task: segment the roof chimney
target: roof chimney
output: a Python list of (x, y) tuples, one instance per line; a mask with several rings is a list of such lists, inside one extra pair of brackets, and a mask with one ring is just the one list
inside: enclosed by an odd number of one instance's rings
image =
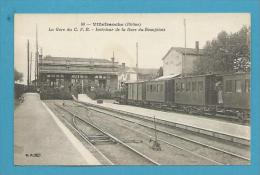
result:
[(125, 63), (122, 63), (122, 68), (125, 69)]
[(115, 58), (113, 57), (112, 56), (111, 60), (114, 65), (114, 62)]
[(113, 55), (111, 59), (112, 63), (113, 65), (115, 61), (114, 51), (113, 50)]
[(199, 53), (199, 41), (196, 41), (195, 44), (195, 48), (197, 53)]

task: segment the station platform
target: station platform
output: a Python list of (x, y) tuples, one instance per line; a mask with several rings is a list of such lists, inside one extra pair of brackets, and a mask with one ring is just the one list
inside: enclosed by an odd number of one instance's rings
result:
[(100, 163), (67, 128), (63, 124), (40, 99), (39, 95), (36, 93), (25, 93), (24, 96), (24, 102), (17, 107), (14, 112), (14, 164), (17, 165), (100, 165)]
[(78, 101), (89, 103), (109, 108), (115, 110), (117, 110), (132, 114), (143, 116), (147, 118), (152, 118), (155, 116), (157, 121), (171, 125), (171, 124), (177, 127), (188, 130), (205, 134), (211, 136), (230, 141), (247, 145), (250, 145), (250, 127), (242, 125), (221, 121), (214, 119), (201, 117), (178, 113), (172, 112), (166, 112), (155, 110), (132, 106), (127, 105), (115, 104), (104, 101), (103, 104), (99, 104), (95, 101), (91, 99), (85, 94), (78, 94)]

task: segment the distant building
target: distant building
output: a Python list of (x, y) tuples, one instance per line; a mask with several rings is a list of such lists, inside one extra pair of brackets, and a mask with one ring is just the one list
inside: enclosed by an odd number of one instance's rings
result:
[[(158, 69), (150, 68), (139, 68), (138, 71), (138, 80), (140, 81), (149, 80), (153, 79), (157, 77)], [(135, 67), (134, 70), (137, 70)]]
[(118, 82), (119, 88), (121, 88), (122, 83), (129, 82), (134, 82), (138, 80), (139, 81), (149, 80), (155, 78), (157, 74), (158, 69), (140, 68), (138, 68), (138, 71), (136, 67), (127, 67), (126, 68), (125, 63), (121, 63), (123, 64), (119, 67)]
[(205, 56), (204, 51), (203, 49), (199, 49), (199, 42), (196, 42), (195, 47), (196, 48), (185, 48), (187, 49), (180, 47), (171, 47), (170, 49), (164, 57), (162, 58), (163, 62), (163, 75), (165, 76), (169, 75), (186, 74), (191, 74), (194, 70), (194, 61), (199, 58)]
[(47, 56), (39, 61), (39, 79), (42, 86), (57, 87), (57, 88), (62, 87), (70, 91), (73, 86), (83, 86), (85, 91), (90, 90), (94, 88), (100, 88), (112, 90), (116, 90), (118, 87), (118, 63), (114, 62), (114, 58), (111, 59), (111, 61), (106, 59), (82, 58), (78, 58), (58, 57)]

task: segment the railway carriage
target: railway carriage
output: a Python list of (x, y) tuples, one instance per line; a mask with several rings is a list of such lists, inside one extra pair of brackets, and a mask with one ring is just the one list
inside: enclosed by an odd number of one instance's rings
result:
[(250, 73), (234, 73), (232, 74), (210, 74), (193, 76), (177, 77), (162, 79), (157, 79), (144, 82), (137, 82), (127, 83), (127, 91), (126, 100), (128, 104), (153, 107), (162, 109), (166, 108), (171, 110), (182, 111), (189, 113), (194, 113), (215, 115), (216, 113), (221, 114), (225, 114), (237, 116), (242, 118), (249, 117), (250, 101)]
[(153, 106), (158, 105), (158, 107), (162, 108), (163, 107), (167, 107), (171, 106), (174, 102), (174, 90), (175, 88), (174, 79), (166, 79), (164, 80), (156, 80), (150, 81), (146, 83), (146, 103), (147, 103)]
[(195, 76), (183, 77), (175, 79), (175, 103), (177, 104), (178, 108), (183, 110), (187, 112), (190, 112), (191, 110), (202, 111), (210, 111), (215, 109), (211, 106), (216, 105), (217, 99), (217, 97), (215, 87), (216, 76), (214, 75), (201, 75), (199, 76)]
[(223, 102), (223, 107), (227, 112), (238, 113), (239, 113), (240, 116), (242, 112), (243, 114), (241, 115), (249, 115), (250, 103), (250, 77), (249, 73), (237, 73), (235, 74), (231, 74), (223, 75)]
[(127, 85), (128, 90), (126, 91), (128, 92), (127, 95), (127, 102), (128, 104), (132, 104), (136, 105), (140, 104), (142, 105), (144, 103), (146, 95), (145, 86), (146, 83), (142, 81), (138, 81), (140, 82), (130, 82), (126, 83)]

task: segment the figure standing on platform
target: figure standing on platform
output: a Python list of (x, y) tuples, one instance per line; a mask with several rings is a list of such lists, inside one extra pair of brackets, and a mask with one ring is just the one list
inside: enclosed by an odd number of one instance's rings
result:
[(223, 88), (222, 81), (218, 80), (220, 81), (217, 81), (217, 83), (215, 85), (217, 93), (217, 101), (219, 105), (223, 105)]

